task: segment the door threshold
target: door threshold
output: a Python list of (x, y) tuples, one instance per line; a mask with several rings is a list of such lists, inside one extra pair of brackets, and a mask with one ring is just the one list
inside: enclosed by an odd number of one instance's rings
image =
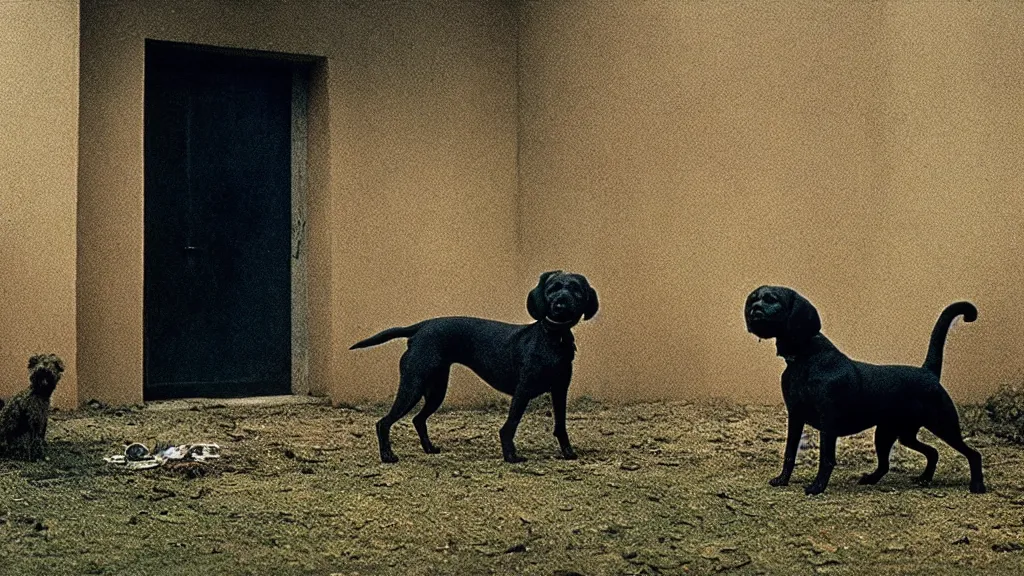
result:
[(303, 395), (277, 395), (273, 396), (261, 396), (234, 398), (192, 398), (150, 401), (144, 403), (147, 410), (158, 411), (164, 411), (187, 410), (195, 408), (241, 407), (260, 406), (307, 405), (330, 405), (330, 399), (326, 397)]

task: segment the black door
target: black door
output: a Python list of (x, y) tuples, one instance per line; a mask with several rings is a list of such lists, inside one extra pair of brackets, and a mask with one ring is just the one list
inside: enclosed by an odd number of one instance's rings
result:
[(264, 58), (201, 51), (175, 44), (147, 42), (145, 68), (144, 396), (147, 400), (177, 397), (224, 397), (290, 393), (290, 368), (291, 71), (286, 63)]

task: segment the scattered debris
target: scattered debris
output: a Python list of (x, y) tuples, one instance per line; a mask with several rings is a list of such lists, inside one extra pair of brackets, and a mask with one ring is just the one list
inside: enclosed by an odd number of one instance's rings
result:
[(156, 446), (152, 452), (144, 445), (140, 443), (131, 443), (126, 446), (123, 455), (115, 455), (103, 458), (108, 463), (123, 466), (131, 470), (137, 470), (155, 468), (168, 463), (183, 462), (203, 463), (211, 460), (220, 458), (220, 445), (206, 443), (171, 446)]

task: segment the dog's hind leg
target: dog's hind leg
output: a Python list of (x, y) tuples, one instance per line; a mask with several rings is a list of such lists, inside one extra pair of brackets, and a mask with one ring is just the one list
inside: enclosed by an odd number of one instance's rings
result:
[(413, 419), (413, 423), (419, 437), (424, 452), (428, 454), (438, 454), (441, 450), (433, 444), (429, 438), (426, 423), (427, 419), (439, 408), (445, 397), (448, 385), (449, 373), (445, 370), (431, 376), (426, 384), (423, 407)]
[(971, 479), (969, 488), (972, 493), (982, 493), (986, 491), (983, 480), (982, 461), (980, 453), (968, 446), (963, 439), (959, 427), (959, 422), (954, 409), (953, 418), (947, 418), (936, 425), (926, 426), (927, 429), (967, 458), (970, 468)]
[(871, 485), (875, 484), (885, 476), (889, 470), (890, 464), (890, 454), (893, 446), (897, 439), (897, 434), (894, 430), (880, 426), (875, 429), (874, 441), (878, 464), (876, 470), (871, 473), (863, 475), (859, 480), (857, 484), (866, 485)]
[(376, 432), (378, 440), (381, 462), (386, 463), (395, 463), (399, 460), (392, 450), (390, 439), (390, 431), (393, 424), (410, 412), (424, 394), (428, 380), (413, 360), (410, 360), (410, 351), (406, 351), (401, 358), (400, 367), (400, 379), (399, 388), (394, 402), (389, 412), (376, 423)]
[(923, 485), (931, 482), (933, 478), (939, 456), (938, 452), (935, 448), (920, 441), (917, 436), (917, 430), (899, 435), (899, 442), (903, 445), (924, 455), (927, 461), (926, 467), (922, 474), (917, 478), (917, 482)]

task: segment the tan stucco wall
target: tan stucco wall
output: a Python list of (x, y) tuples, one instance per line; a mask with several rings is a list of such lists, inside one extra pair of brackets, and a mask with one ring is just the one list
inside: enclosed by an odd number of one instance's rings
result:
[[(82, 43), (79, 202), (79, 334), (81, 397), (116, 402), (141, 401), (142, 381), (143, 46), (146, 38), (324, 57), (314, 73), (310, 97), (309, 177), (310, 385), (313, 392), (329, 391), (338, 402), (393, 395), (401, 344), (359, 354), (346, 351), (349, 344), (378, 330), (440, 314), (476, 314), (508, 319), (522, 304), (506, 297), (515, 275), (515, 40), (511, 8), (502, 2), (307, 2), (299, 5), (271, 0), (241, 3), (231, 1), (105, 2), (89, 0), (82, 3)], [(476, 397), (482, 386), (454, 386), (453, 397)], [(462, 370), (459, 380), (472, 378)]]
[(75, 406), (77, 389), (75, 331), (75, 195), (77, 159), (78, 77), (78, 6), (76, 1), (31, 1), (27, 2), (0, 2), (0, 279), (0, 397), (6, 397), (27, 386), (27, 360), (33, 352), (54, 352), (63, 358), (68, 368), (52, 399), (55, 406)]
[(1024, 4), (1009, 2), (644, 2), (595, 0), (524, 3), (520, 33), (521, 122), (519, 207), (523, 260), (519, 281), (526, 282), (539, 270), (560, 266), (587, 273), (601, 294), (602, 310), (595, 322), (581, 326), (574, 392), (614, 400), (723, 396), (776, 401), (783, 361), (743, 329), (742, 306), (746, 293), (761, 283), (791, 284), (817, 304), (828, 336), (852, 356), (874, 362), (921, 363), (934, 321), (945, 304), (964, 297), (977, 303), (981, 316), (975, 324), (954, 329), (948, 341), (944, 381), (958, 400), (978, 400), (1024, 368), (1024, 332), (1016, 296), (1024, 276), (1024, 199), (1020, 159), (1024, 154)]
[[(516, 256), (516, 167), (515, 42), (513, 14), (505, 2), (440, 2), (433, 9), (429, 3), (404, 3), (401, 7), (372, 3), (352, 15), (344, 30), (338, 74), (332, 140), (339, 148), (331, 169), (336, 186), (334, 239), (334, 331), (339, 370), (332, 389), (336, 400), (392, 397), (397, 386), (398, 358), (406, 346), (402, 341), (359, 353), (346, 351), (349, 345), (384, 328), (440, 315), (474, 315), (512, 321), (525, 302), (508, 296), (514, 292)], [(454, 367), (450, 396), (455, 402), (486, 397), (491, 391), (462, 367)]]
[[(978, 303), (981, 319), (950, 334), (943, 380), (959, 400), (976, 400), (1021, 371), (1024, 325), (1016, 322), (1014, 288), (1019, 284), (1024, 204), (1018, 160), (1024, 151), (1024, 35), (1024, 6), (1010, 2), (769, 3), (596, 0), (565, 2), (313, 2), (85, 1), (82, 7), (78, 273), (79, 400), (138, 401), (142, 383), (142, 76), (145, 38), (321, 56), (310, 89), (309, 162), (310, 388), (344, 402), (391, 397), (403, 344), (350, 353), (347, 345), (380, 329), (437, 315), (467, 314), (527, 322), (523, 301), (541, 271), (558, 267), (586, 273), (601, 293), (600, 315), (578, 329), (579, 354), (573, 392), (613, 400), (718, 396), (775, 401), (783, 362), (742, 328), (741, 306), (746, 292), (763, 282), (793, 285), (819, 306), (827, 334), (852, 356), (870, 361), (920, 363), (932, 324), (944, 304), (963, 297)], [(19, 145), (3, 149), (53, 179), (73, 154), (45, 163)], [(459, 367), (451, 399), (474, 400), (489, 392)], [(11, 280), (41, 244), (13, 239), (22, 259), (2, 263)], [(17, 46), (31, 59), (47, 36), (19, 27)], [(4, 59), (1, 76), (45, 78), (46, 72)], [(25, 229), (40, 206), (15, 210), (10, 235)], [(26, 350), (0, 349), (4, 370), (20, 369)], [(31, 107), (7, 120), (37, 130)], [(35, 302), (38, 282), (20, 287), (16, 302)], [(18, 305), (6, 327), (28, 322), (30, 305)], [(37, 16), (61, 3), (14, 3)], [(54, 135), (74, 123), (53, 119)], [(56, 295), (50, 308), (75, 307)]]

